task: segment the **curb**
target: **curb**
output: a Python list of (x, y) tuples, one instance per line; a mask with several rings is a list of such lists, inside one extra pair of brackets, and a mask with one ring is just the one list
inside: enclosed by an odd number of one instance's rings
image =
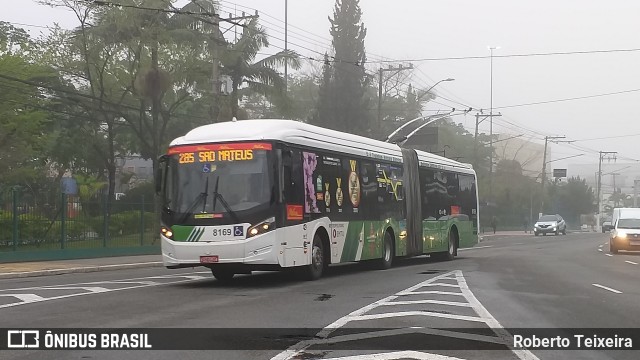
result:
[(18, 272), (0, 273), (0, 279), (24, 278), (29, 277), (48, 276), (75, 273), (85, 273), (116, 270), (133, 269), (156, 267), (163, 267), (163, 262), (146, 262), (144, 263), (118, 264), (109, 265), (93, 266), (57, 269), (42, 270), (23, 272)]

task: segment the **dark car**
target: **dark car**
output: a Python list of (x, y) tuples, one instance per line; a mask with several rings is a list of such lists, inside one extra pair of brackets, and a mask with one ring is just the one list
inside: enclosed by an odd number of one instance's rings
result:
[(562, 234), (566, 236), (566, 224), (564, 220), (561, 216), (556, 214), (557, 215), (545, 215), (541, 216), (534, 226), (534, 233), (536, 237), (541, 234), (545, 235), (548, 233), (552, 233), (556, 235)]

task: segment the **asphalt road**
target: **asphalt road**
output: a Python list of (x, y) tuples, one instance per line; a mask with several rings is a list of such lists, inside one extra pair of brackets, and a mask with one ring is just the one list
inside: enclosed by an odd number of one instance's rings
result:
[[(182, 350), (178, 351), (41, 351), (23, 350), (0, 353), (2, 359), (272, 359), (379, 359), (638, 359), (640, 354), (633, 351), (538, 351), (516, 350), (506, 347), (499, 336), (514, 328), (635, 328), (640, 321), (640, 253), (608, 254), (607, 235), (574, 233), (564, 236), (534, 237), (530, 235), (488, 238), (475, 248), (460, 251), (457, 260), (439, 263), (424, 257), (398, 261), (391, 270), (373, 271), (363, 264), (344, 265), (330, 268), (329, 274), (316, 282), (303, 282), (288, 274), (264, 273), (238, 277), (229, 285), (220, 284), (203, 268), (176, 270), (157, 268), (0, 280), (0, 328), (222, 328), (219, 338), (230, 340), (228, 347), (243, 350), (213, 351)], [(306, 330), (321, 333), (316, 337), (300, 336)]]

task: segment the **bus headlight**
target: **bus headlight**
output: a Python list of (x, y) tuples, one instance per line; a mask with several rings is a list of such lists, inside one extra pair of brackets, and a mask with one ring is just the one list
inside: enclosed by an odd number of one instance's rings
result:
[(617, 232), (616, 238), (617, 237), (623, 239), (627, 237), (627, 234), (624, 232), (621, 231)]
[(173, 240), (173, 233), (171, 229), (163, 225), (162, 227), (161, 225), (161, 231), (162, 235), (169, 239)]
[(274, 229), (275, 229), (275, 217), (272, 217), (255, 225), (250, 227), (247, 232), (247, 236), (250, 237), (257, 236), (257, 235), (265, 233)]

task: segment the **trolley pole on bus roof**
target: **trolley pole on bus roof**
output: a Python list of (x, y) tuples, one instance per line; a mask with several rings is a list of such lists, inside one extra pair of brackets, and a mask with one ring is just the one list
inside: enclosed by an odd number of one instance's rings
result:
[[(426, 126), (436, 121), (446, 117), (452, 113), (447, 113), (445, 114), (439, 114), (426, 117), (419, 117), (408, 121), (402, 125), (394, 131), (386, 138), (385, 142), (399, 143), (401, 142), (403, 143), (420, 130)], [(430, 120), (425, 123), (419, 126), (407, 135), (402, 137), (396, 141), (392, 141), (395, 135), (397, 135), (402, 129), (411, 124), (417, 121), (424, 120), (428, 120), (426, 119)]]

